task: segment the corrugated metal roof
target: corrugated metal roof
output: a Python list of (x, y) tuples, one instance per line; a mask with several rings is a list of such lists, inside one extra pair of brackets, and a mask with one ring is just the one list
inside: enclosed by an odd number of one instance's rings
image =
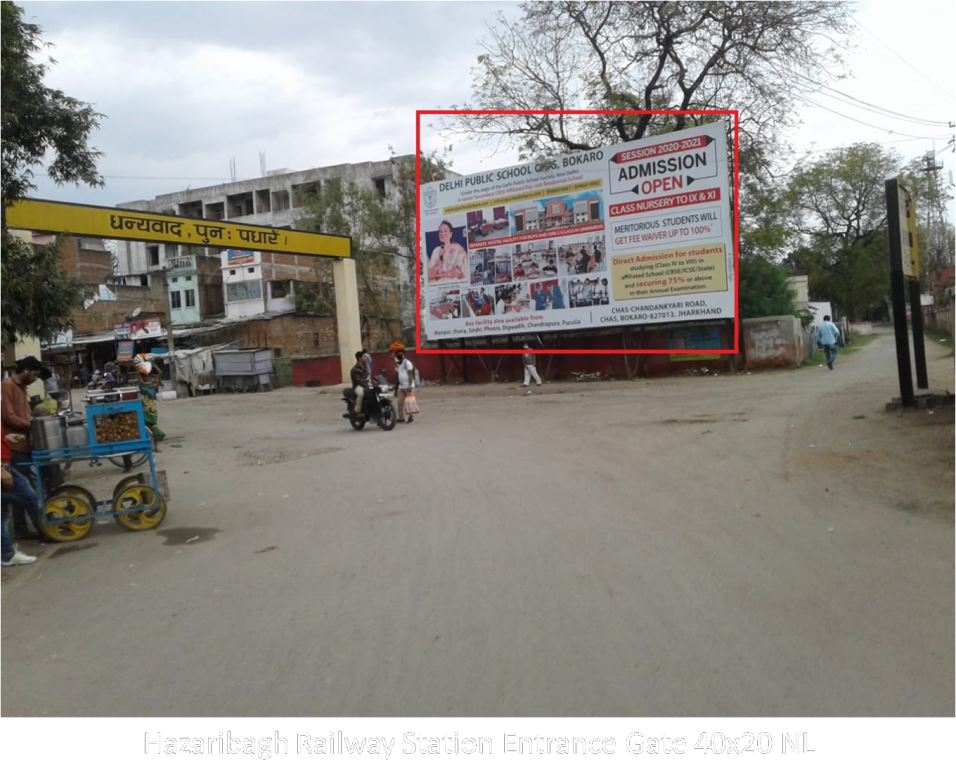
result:
[[(221, 318), (212, 323), (199, 325), (173, 328), (173, 338), (202, 334), (245, 323), (256, 320), (270, 320), (277, 317), (295, 314), (295, 310), (282, 310), (238, 318)], [(73, 347), (82, 347), (91, 344), (116, 340), (113, 331), (90, 334), (73, 334)], [(166, 334), (160, 337), (155, 337), (156, 341), (160, 342), (166, 339)], [(50, 347), (44, 344), (43, 348), (58, 349), (64, 349), (67, 347)], [(141, 339), (138, 341), (146, 341), (149, 339)]]

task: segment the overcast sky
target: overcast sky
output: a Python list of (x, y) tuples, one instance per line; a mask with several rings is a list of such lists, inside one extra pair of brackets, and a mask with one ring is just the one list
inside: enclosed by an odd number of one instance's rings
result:
[[(267, 169), (305, 168), (388, 158), (390, 145), (399, 154), (414, 152), (415, 109), (446, 108), (469, 100), (478, 42), (497, 11), (518, 17), (517, 4), (496, 2), (319, 3), (315, 2), (23, 2), (27, 20), (39, 24), (57, 62), (49, 71), (46, 83), (90, 104), (106, 115), (91, 142), (105, 154), (98, 165), (107, 182), (104, 189), (56, 188), (39, 175), (36, 197), (108, 205), (228, 181), (233, 158), (238, 179), (259, 177), (259, 154), (265, 152)], [(856, 49), (850, 59), (854, 77), (832, 85), (850, 96), (921, 120), (956, 121), (954, 30), (956, 19), (951, 2), (882, 1), (857, 4)], [(805, 124), (788, 138), (801, 148), (819, 151), (859, 141), (878, 141), (907, 158), (943, 148), (955, 129), (893, 119), (818, 93), (808, 97), (847, 118), (805, 103), (800, 115)], [(452, 154), (454, 169), (463, 174), (515, 163), (516, 152), (470, 147), (459, 139)], [(951, 175), (955, 159), (950, 147), (936, 156)], [(442, 140), (424, 131), (426, 149)]]

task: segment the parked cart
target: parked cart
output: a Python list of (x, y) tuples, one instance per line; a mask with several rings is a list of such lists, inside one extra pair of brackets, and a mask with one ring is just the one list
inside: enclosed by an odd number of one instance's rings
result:
[[(89, 533), (95, 520), (112, 519), (129, 530), (147, 530), (157, 527), (165, 518), (166, 506), (154, 460), (152, 440), (145, 424), (142, 401), (129, 399), (112, 402), (88, 403), (86, 407), (86, 440), (74, 429), (65, 427), (59, 435), (55, 425), (49, 422), (42, 425), (45, 431), (40, 447), (35, 447), (32, 456), (41, 513), (40, 525), (45, 536), (54, 541), (65, 542), (81, 539)], [(150, 471), (123, 478), (114, 488), (110, 499), (98, 500), (88, 489), (76, 484), (68, 484), (49, 489), (44, 487), (42, 468), (53, 465), (90, 461), (96, 463), (101, 459), (115, 459), (144, 453)]]

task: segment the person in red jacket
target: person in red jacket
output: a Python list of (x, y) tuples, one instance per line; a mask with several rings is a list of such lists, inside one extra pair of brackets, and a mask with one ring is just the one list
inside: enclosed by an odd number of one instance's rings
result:
[(3, 507), (2, 522), (2, 566), (26, 565), (37, 561), (35, 557), (20, 551), (13, 542), (9, 532), (10, 516), (10, 504), (15, 504), (26, 509), (32, 519), (38, 519), (40, 514), (38, 499), (28, 479), (10, 464), (12, 454), (4, 428), (0, 425), (0, 461), (2, 461), (3, 477), (1, 502)]

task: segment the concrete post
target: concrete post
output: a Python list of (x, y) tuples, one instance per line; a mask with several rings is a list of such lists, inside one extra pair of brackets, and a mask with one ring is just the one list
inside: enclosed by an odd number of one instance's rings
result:
[(333, 263), (333, 274), (338, 332), (338, 343), (342, 376), (342, 383), (350, 382), (350, 370), (354, 362), (354, 353), (362, 349), (361, 326), (356, 268), (354, 260), (350, 259), (336, 259)]

